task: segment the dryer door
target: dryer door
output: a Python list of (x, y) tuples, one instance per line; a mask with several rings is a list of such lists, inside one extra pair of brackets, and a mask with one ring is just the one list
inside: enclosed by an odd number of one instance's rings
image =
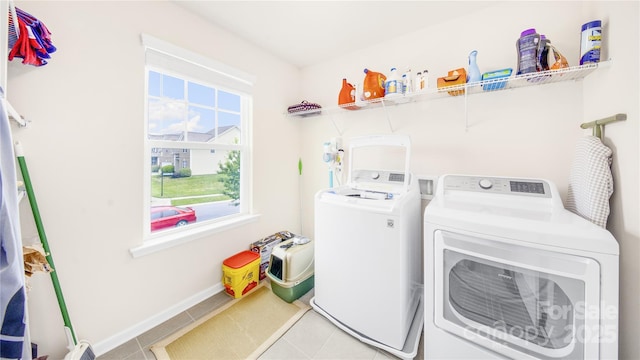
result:
[(512, 358), (561, 359), (583, 359), (585, 354), (598, 354), (598, 341), (588, 341), (597, 338), (599, 320), (599, 263), (592, 259), (526, 247), (496, 239), (474, 237), (437, 230), (435, 238), (435, 322), (437, 326)]

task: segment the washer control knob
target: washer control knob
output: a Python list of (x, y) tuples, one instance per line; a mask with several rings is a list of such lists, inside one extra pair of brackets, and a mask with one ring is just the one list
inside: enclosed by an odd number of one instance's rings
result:
[(374, 172), (372, 173), (371, 174), (371, 178), (375, 180), (379, 179), (380, 175), (378, 172)]
[(479, 182), (479, 186), (483, 189), (489, 189), (493, 186), (492, 182), (488, 179), (481, 179)]

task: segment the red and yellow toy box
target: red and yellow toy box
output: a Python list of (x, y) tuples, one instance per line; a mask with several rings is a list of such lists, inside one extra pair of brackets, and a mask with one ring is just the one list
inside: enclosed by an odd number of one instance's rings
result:
[(223, 271), (223, 282), (226, 292), (234, 298), (239, 298), (257, 286), (259, 282), (259, 267), (261, 258), (260, 254), (247, 250), (232, 256), (223, 261), (222, 269)]

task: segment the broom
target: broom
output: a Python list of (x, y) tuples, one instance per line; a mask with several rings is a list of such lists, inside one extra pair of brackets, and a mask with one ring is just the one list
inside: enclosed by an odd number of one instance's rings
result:
[(91, 345), (85, 341), (78, 342), (74, 331), (71, 322), (63, 295), (50, 249), (41, 219), (40, 214), (35, 196), (24, 156), (22, 147), (20, 143), (16, 142), (15, 147), (15, 151), (21, 172), (26, 191), (32, 211), (40, 240), (44, 249), (48, 263), (54, 270), (50, 274), (57, 299), (62, 315), (65, 327), (65, 332), (67, 337), (69, 353), (65, 356), (65, 360), (94, 360), (95, 358)]

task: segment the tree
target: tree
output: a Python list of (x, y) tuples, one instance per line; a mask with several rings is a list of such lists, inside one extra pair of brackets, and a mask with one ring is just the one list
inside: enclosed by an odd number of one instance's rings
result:
[(224, 187), (223, 194), (228, 196), (232, 199), (235, 206), (239, 205), (240, 191), (240, 151), (230, 151), (224, 163), (219, 163), (218, 180), (223, 183)]

